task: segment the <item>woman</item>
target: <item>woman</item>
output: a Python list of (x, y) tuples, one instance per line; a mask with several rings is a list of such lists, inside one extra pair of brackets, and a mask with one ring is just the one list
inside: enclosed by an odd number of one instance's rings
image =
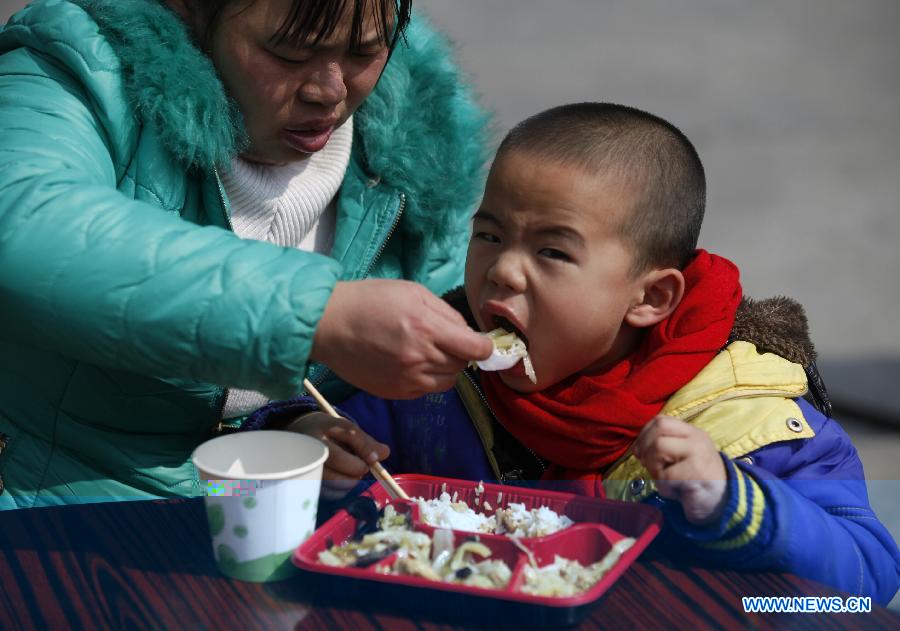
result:
[(187, 460), (193, 448), (224, 423), (234, 425), (266, 398), (297, 395), (307, 374), (335, 401), (344, 398), (354, 386), (399, 399), (448, 388), (466, 360), (489, 355), (491, 346), (436, 296), (459, 283), (470, 210), (478, 195), (483, 161), (483, 118), (460, 83), (445, 46), (427, 26), (409, 18), (409, 0), (224, 0), (220, 2), (132, 0), (40, 0), (13, 17), (0, 35), (0, 444), (1, 508), (197, 493), (196, 473)]

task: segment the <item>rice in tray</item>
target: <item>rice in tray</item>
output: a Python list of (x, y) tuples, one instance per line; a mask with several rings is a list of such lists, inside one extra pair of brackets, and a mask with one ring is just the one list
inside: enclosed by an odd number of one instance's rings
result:
[(527, 537), (539, 537), (567, 528), (574, 523), (568, 516), (558, 514), (546, 506), (528, 510), (523, 503), (510, 502), (506, 508), (498, 508), (492, 516), (474, 511), (464, 501), (454, 501), (448, 493), (444, 492), (436, 499), (426, 500), (420, 497), (412, 499), (418, 504), (421, 518), (425, 523), (437, 527), (467, 531)]

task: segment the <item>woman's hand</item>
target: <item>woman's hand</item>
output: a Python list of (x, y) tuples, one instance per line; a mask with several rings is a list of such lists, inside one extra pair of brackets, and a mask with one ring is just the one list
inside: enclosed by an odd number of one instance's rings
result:
[(352, 489), (369, 470), (369, 465), (387, 458), (391, 452), (388, 446), (375, 440), (352, 422), (344, 418), (336, 418), (322, 412), (312, 412), (296, 419), (286, 426), (285, 430), (301, 433), (319, 439), (327, 445), (329, 452), (323, 471), (322, 498), (332, 500), (339, 499)]
[(658, 415), (645, 426), (632, 447), (633, 452), (656, 482), (660, 496), (681, 502), (686, 520), (698, 525), (712, 523), (721, 515), (726, 500), (727, 474), (719, 452), (709, 435), (704, 431), (673, 417)]
[(454, 385), (457, 373), (464, 369), (468, 361), (488, 358), (492, 350), (491, 341), (469, 328), (462, 315), (422, 286), (409, 281), (372, 279), (337, 283), (315, 332), (311, 357), (325, 364), (346, 381), (377, 396), (393, 399), (410, 399), (426, 393), (447, 390)]

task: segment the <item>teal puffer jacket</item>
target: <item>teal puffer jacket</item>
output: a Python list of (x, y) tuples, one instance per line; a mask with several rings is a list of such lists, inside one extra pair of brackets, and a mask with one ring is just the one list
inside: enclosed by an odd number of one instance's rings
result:
[(215, 167), (228, 164), (242, 144), (243, 128), (208, 59), (194, 47), (181, 20), (155, 0), (40, 0), (13, 17), (0, 34), (0, 476), (4, 484), (0, 508), (197, 493), (197, 476), (188, 456), (219, 422), (225, 386), (257, 389), (275, 398), (297, 395), (304, 377), (313, 376), (328, 396), (340, 401), (351, 389), (308, 358), (313, 332), (336, 281), (369, 277), (408, 278), (441, 293), (460, 283), (470, 211), (478, 199), (483, 176), (485, 118), (461, 83), (444, 41), (416, 17), (373, 92), (356, 115), (353, 154), (340, 194), (333, 258), (239, 238), (230, 230), (228, 204)]

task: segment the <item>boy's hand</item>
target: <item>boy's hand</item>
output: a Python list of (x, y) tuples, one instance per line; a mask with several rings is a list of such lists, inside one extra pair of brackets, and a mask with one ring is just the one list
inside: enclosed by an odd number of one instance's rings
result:
[(726, 501), (727, 473), (718, 450), (707, 433), (673, 417), (658, 415), (645, 426), (632, 447), (633, 453), (656, 481), (659, 493), (663, 497), (680, 501), (687, 520), (694, 524), (701, 525), (714, 522), (720, 517)]
[(390, 451), (388, 446), (375, 440), (352, 422), (344, 418), (336, 418), (322, 412), (313, 412), (297, 418), (284, 429), (308, 435), (323, 441), (329, 449), (329, 454), (324, 466), (322, 492), (323, 497), (330, 500), (339, 499), (347, 494), (369, 470), (369, 465), (389, 457)]

